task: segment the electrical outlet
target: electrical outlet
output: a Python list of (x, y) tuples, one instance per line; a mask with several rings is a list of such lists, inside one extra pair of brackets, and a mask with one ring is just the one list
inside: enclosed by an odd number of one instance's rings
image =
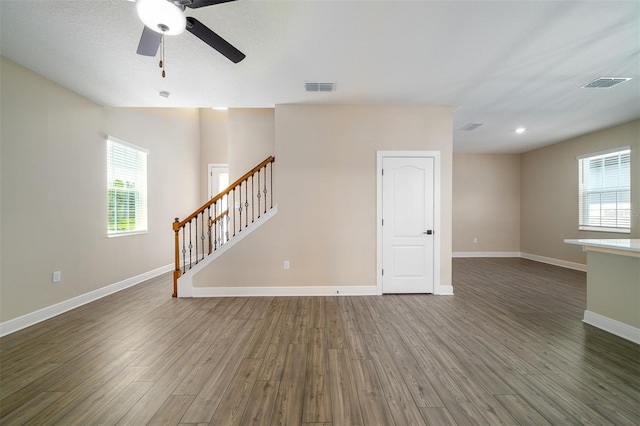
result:
[(283, 269), (288, 270), (290, 269), (290, 262), (287, 260), (286, 259), (283, 263)]
[(476, 244), (474, 243), (478, 243), (478, 238), (476, 237), (473, 238), (473, 243)]
[(57, 283), (61, 281), (61, 271), (54, 271), (52, 275), (52, 281), (53, 283)]

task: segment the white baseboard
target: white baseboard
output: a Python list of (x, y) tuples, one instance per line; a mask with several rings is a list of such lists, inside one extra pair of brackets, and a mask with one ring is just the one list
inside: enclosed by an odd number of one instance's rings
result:
[(536, 261), (562, 267), (581, 271), (586, 272), (587, 269), (587, 265), (578, 263), (561, 260), (542, 256), (525, 253), (521, 253), (521, 257), (525, 259)]
[(222, 245), (210, 255), (206, 257), (180, 276), (177, 283), (177, 297), (181, 298), (194, 297), (193, 286), (193, 277), (208, 265), (228, 251), (235, 245), (277, 214), (277, 205), (275, 205), (258, 219), (256, 219), (252, 225), (244, 229), (243, 232), (237, 234), (226, 243)]
[(293, 286), (271, 287), (193, 287), (191, 297), (258, 297), (281, 296), (359, 296), (378, 295), (377, 286)]
[(586, 265), (578, 263), (557, 259), (521, 252), (452, 252), (452, 258), (490, 257), (518, 257), (562, 267), (586, 272)]
[(440, 295), (449, 296), (454, 295), (453, 289), (453, 285), (439, 285), (436, 289), (437, 291), (433, 294)]
[(583, 322), (591, 325), (640, 345), (640, 329), (618, 321), (587, 310), (585, 310), (584, 315)]
[(457, 258), (480, 257), (520, 257), (522, 253), (518, 252), (453, 252), (451, 257)]
[(155, 277), (174, 270), (174, 265), (170, 264), (124, 280), (58, 303), (31, 313), (0, 323), (0, 337), (10, 334), (48, 319), (119, 291), (133, 286)]
[[(191, 297), (248, 297), (293, 296), (368, 296), (381, 295), (376, 285), (369, 286), (291, 286), (269, 287), (262, 286), (254, 287), (192, 287)], [(444, 286), (440, 285), (438, 289), (437, 295), (453, 295), (453, 286)]]

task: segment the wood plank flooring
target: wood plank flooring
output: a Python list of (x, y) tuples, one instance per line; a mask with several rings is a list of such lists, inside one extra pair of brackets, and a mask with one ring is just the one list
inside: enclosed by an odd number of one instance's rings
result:
[(454, 425), (640, 424), (640, 346), (581, 323), (585, 301), (585, 274), (517, 258), (494, 259), (454, 259), (453, 278), (455, 296), (393, 295), (378, 297), (314, 297), (171, 299), (171, 276), (157, 278), (0, 339), (0, 421), (2, 425), (35, 424), (84, 425), (202, 424), (225, 425), (411, 425), (415, 424)]

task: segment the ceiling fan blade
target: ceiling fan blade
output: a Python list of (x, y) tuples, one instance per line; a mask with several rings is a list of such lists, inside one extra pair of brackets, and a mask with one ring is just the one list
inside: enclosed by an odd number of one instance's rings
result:
[(196, 19), (191, 17), (187, 17), (186, 29), (200, 39), (215, 49), (234, 63), (238, 63), (247, 56), (244, 54), (206, 26)]
[(193, 9), (223, 3), (230, 2), (236, 0), (189, 0), (189, 2), (184, 4), (186, 6)]
[(143, 30), (137, 50), (138, 54), (146, 56), (155, 57), (157, 53), (161, 40), (162, 34), (154, 31), (145, 26)]

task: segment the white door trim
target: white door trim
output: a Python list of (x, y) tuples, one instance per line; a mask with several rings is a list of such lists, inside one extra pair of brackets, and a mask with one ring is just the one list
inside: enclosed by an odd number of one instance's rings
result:
[(376, 286), (377, 294), (383, 295), (382, 280), (382, 260), (383, 244), (382, 213), (383, 209), (382, 200), (382, 168), (383, 158), (388, 157), (429, 157), (434, 159), (434, 285), (433, 294), (450, 294), (446, 289), (441, 288), (440, 273), (440, 258), (441, 246), (440, 235), (442, 231), (440, 214), (441, 210), (441, 189), (440, 178), (441, 172), (439, 151), (377, 151), (376, 171), (377, 195), (377, 214), (376, 219), (377, 239)]
[[(228, 173), (229, 166), (228, 164), (222, 163), (208, 163), (208, 170), (207, 174), (208, 186), (208, 190), (207, 195), (208, 199), (210, 199), (213, 192), (212, 183), (212, 173), (213, 169), (226, 169)], [(217, 191), (216, 189), (216, 193), (217, 195)]]

